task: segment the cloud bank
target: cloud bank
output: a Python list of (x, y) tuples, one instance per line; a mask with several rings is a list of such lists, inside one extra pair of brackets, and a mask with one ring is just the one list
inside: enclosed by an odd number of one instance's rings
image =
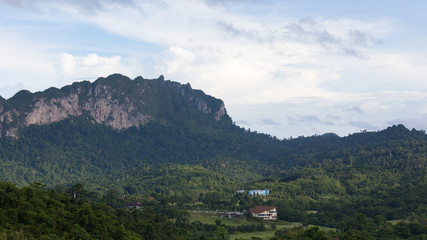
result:
[[(427, 85), (427, 59), (409, 46), (393, 43), (394, 39), (402, 38), (399, 19), (385, 12), (371, 18), (355, 17), (332, 17), (320, 15), (295, 14), (298, 4), (287, 1), (267, 1), (262, 3), (255, 1), (221, 1), (163, 0), (153, 1), (131, 0), (86, 1), (22, 0), (13, 1), (0, 0), (0, 4), (7, 7), (14, 14), (28, 15), (34, 23), (25, 34), (32, 36), (26, 41), (21, 40), (21, 25), (7, 27), (1, 24), (0, 50), (5, 56), (16, 57), (12, 61), (0, 60), (5, 66), (0, 72), (3, 76), (22, 65), (22, 61), (27, 61), (25, 72), (39, 72), (36, 80), (59, 85), (85, 79), (92, 80), (97, 77), (119, 72), (133, 77), (140, 75), (150, 78), (163, 74), (167, 78), (184, 83), (190, 82), (192, 86), (224, 100), (230, 115), (242, 126), (281, 137), (318, 134), (333, 132), (343, 135), (365, 129), (374, 130), (384, 128), (389, 124), (401, 121), (421, 129), (426, 129), (425, 118), (427, 111), (425, 105)], [(80, 37), (85, 36), (78, 44), (70, 39), (65, 39), (66, 43), (41, 37), (30, 31), (46, 31), (37, 24), (61, 27), (71, 30), (70, 36)], [(31, 82), (23, 82), (25, 86), (32, 88)], [(18, 45), (26, 45), (27, 49), (21, 49)], [(12, 86), (11, 81), (3, 84)], [(17, 39), (23, 44), (15, 44)], [(33, 57), (25, 58), (28, 53)]]

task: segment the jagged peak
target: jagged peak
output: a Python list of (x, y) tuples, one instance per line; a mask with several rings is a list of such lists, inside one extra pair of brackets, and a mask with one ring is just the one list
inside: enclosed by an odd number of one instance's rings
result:
[(400, 131), (409, 132), (409, 129), (407, 128), (402, 124), (398, 124), (396, 125), (390, 126), (385, 129), (384, 131)]
[[(174, 121), (175, 117), (185, 118), (191, 111), (195, 117), (198, 111), (209, 118), (219, 121), (225, 116), (229, 120), (222, 100), (206, 95), (202, 90), (193, 90), (189, 84), (183, 84), (164, 79), (163, 75), (156, 79), (151, 80), (138, 77), (133, 80), (121, 74), (113, 74), (106, 77), (100, 77), (92, 83), (88, 81), (76, 82), (58, 89), (53, 87), (41, 92), (32, 93), (27, 90), (22, 90), (9, 99), (4, 101), (0, 109), (0, 130), (10, 130), (16, 132), (18, 128), (34, 124), (43, 125), (63, 120), (71, 116), (80, 116), (86, 112), (98, 122), (119, 130), (143, 125), (152, 120), (165, 121)], [(11, 132), (7, 135), (13, 136), (16, 134)], [(191, 105), (196, 108), (191, 109)]]

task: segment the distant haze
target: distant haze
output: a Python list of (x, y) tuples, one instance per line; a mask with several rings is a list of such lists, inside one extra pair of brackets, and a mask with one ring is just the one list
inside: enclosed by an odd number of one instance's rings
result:
[(86, 1), (44, 0), (0, 0), (0, 95), (7, 99), (20, 90), (40, 91), (53, 86), (60, 87), (76, 81), (91, 80), (114, 73), (120, 73), (132, 77), (156, 78), (161, 75), (174, 81), (186, 83), (224, 101), (229, 114), (238, 125), (282, 138), (313, 135), (333, 132), (342, 136), (365, 130), (372, 131), (383, 129), (390, 125), (401, 123), (410, 128), (427, 129), (427, 57), (426, 1), (330, 1), (299, 1), (283, 0), (271, 1), (197, 0), (163, 0), (153, 1), (131, 0)]

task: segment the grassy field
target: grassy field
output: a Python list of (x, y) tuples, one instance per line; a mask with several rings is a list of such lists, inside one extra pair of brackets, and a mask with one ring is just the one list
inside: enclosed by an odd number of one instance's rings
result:
[(220, 220), (223, 224), (235, 226), (246, 224), (250, 224), (252, 223), (242, 218), (221, 218), (219, 214), (203, 213), (191, 213), (190, 220), (189, 218), (190, 222), (192, 222), (199, 221), (204, 224), (215, 224), (215, 220)]
[(263, 239), (270, 239), (274, 237), (274, 233), (278, 230), (285, 229), (292, 229), (292, 228), (300, 226), (300, 223), (288, 223), (282, 222), (276, 224), (276, 229), (274, 230), (270, 230), (271, 228), (271, 224), (267, 223), (266, 224), (266, 229), (268, 230), (262, 231), (251, 232), (245, 233), (239, 233), (241, 232), (235, 233), (230, 235), (230, 240), (241, 239), (251, 239), (251, 237), (257, 237)]
[(230, 235), (230, 240), (241, 239), (251, 239), (251, 237), (256, 237), (267, 240), (272, 238), (273, 237), (276, 230), (269, 230), (265, 231), (256, 232), (244, 233), (238, 233)]
[[(283, 229), (291, 229), (295, 227), (301, 226), (301, 223), (295, 222), (289, 222), (280, 221), (273, 223), (277, 226), (275, 230), (271, 230), (271, 223), (265, 223), (266, 231), (260, 231), (245, 233), (240, 232), (229, 235), (231, 240), (240, 239), (251, 239), (251, 237), (257, 237), (266, 240), (271, 239), (274, 235), (275, 231)], [(215, 220), (219, 220), (224, 224), (228, 225), (235, 226), (246, 224), (250, 224), (252, 223), (243, 218), (221, 218), (220, 215), (211, 213), (191, 213), (190, 222), (200, 221), (205, 224), (215, 224)], [(319, 227), (324, 231), (333, 231), (336, 229), (324, 227)]]
[[(257, 237), (262, 239), (265, 240), (272, 239), (270, 238), (274, 237), (274, 233), (278, 230), (285, 229), (292, 229), (292, 228), (300, 226), (302, 224), (298, 223), (294, 222), (295, 223), (285, 223), (277, 224), (275, 230), (270, 230), (253, 232), (245, 233), (240, 233), (231, 234), (230, 236), (230, 240), (242, 239), (246, 239), (250, 240), (253, 237)], [(331, 231), (335, 231), (335, 229), (333, 228), (324, 227), (320, 227), (320, 229), (326, 232)], [(266, 224), (266, 229), (270, 229), (270, 225)], [(311, 225), (307, 226), (310, 227), (314, 227)]]

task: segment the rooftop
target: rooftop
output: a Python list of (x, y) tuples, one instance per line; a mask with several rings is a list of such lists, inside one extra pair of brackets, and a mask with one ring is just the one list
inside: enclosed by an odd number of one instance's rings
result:
[(248, 210), (252, 213), (260, 213), (265, 211), (269, 211), (278, 208), (275, 206), (256, 206), (255, 208), (251, 208)]

